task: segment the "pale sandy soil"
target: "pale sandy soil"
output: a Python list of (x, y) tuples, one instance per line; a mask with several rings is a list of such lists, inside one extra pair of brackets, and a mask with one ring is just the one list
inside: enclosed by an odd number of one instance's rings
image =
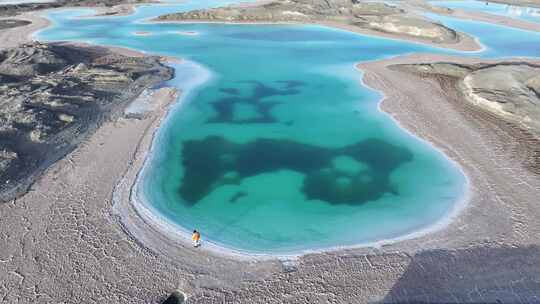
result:
[(431, 142), (459, 164), (470, 179), (470, 198), (466, 208), (444, 229), (418, 238), (378, 248), (362, 248), (304, 256), (294, 261), (243, 261), (220, 256), (173, 241), (148, 224), (130, 207), (129, 200), (131, 186), (147, 154), (155, 131), (162, 120), (175, 93), (167, 88), (152, 95), (159, 106), (153, 112), (139, 119), (122, 118), (107, 123), (69, 155), (51, 167), (26, 195), (15, 201), (0, 206), (0, 303), (156, 303), (177, 287), (189, 294), (189, 303), (327, 303), (406, 302), (519, 302), (528, 303), (540, 301), (540, 246), (540, 207), (537, 203), (540, 192), (540, 178), (523, 168), (522, 157), (527, 149), (521, 144), (519, 130), (478, 110), (466, 103), (448, 80), (425, 78), (387, 69), (388, 64), (439, 61), (475, 62), (475, 59), (414, 55), (383, 61), (360, 64), (366, 84), (385, 93), (386, 97), (380, 107), (408, 130)]
[[(16, 46), (20, 44), (29, 42), (33, 40), (32, 36), (33, 33), (50, 25), (50, 21), (48, 19), (41, 16), (42, 12), (32, 12), (28, 13), (25, 13), (17, 16), (16, 19), (26, 20), (32, 22), (31, 24), (25, 26), (8, 29), (4, 30), (0, 30), (0, 48), (7, 48)], [(6, 17), (0, 19), (10, 19), (12, 18)]]
[(466, 20), (478, 21), (515, 28), (524, 30), (540, 32), (540, 24), (530, 21), (493, 14), (476, 11), (470, 11), (458, 9), (454, 9), (450, 12), (445, 12), (437, 7), (433, 11), (433, 6), (423, 0), (415, 0), (411, 1), (402, 1), (399, 5), (405, 9), (414, 10), (426, 11)]

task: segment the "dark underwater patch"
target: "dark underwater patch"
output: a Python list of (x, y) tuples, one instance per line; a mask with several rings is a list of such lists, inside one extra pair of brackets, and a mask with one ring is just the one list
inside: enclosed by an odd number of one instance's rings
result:
[[(332, 204), (345, 204), (356, 205), (379, 199), (387, 193), (397, 194), (397, 190), (390, 182), (390, 174), (403, 164), (412, 160), (413, 156), (409, 150), (378, 139), (368, 139), (349, 146), (333, 149), (304, 144), (287, 140), (260, 139), (244, 144), (233, 143), (219, 136), (210, 136), (200, 140), (183, 141), (182, 157), (185, 174), (178, 192), (188, 206), (195, 204), (219, 186), (230, 184), (238, 184), (245, 178), (261, 174), (285, 170), (292, 170), (305, 175), (302, 191), (308, 199), (325, 201)], [(347, 157), (362, 165), (362, 170), (345, 170), (335, 166), (332, 162), (338, 157)], [(231, 202), (235, 202), (245, 194), (231, 198)]]
[[(282, 102), (276, 101), (263, 101), (263, 99), (271, 97), (295, 95), (301, 92), (298, 88), (305, 85), (302, 81), (285, 80), (283, 81), (277, 81), (278, 87), (273, 87), (257, 81), (245, 81), (241, 83), (252, 84), (251, 92), (245, 96), (241, 96), (241, 92), (235, 88), (222, 88), (219, 90), (222, 96), (211, 103), (216, 113), (214, 117), (208, 119), (207, 123), (220, 123), (241, 124), (264, 123), (275, 123), (279, 121), (271, 114), (272, 109)], [(235, 117), (235, 108), (242, 105), (253, 107), (254, 117), (248, 118), (241, 118)]]
[(221, 92), (233, 95), (237, 95), (241, 92), (238, 89), (234, 88), (221, 88), (220, 91)]
[(241, 192), (237, 192), (229, 201), (229, 202), (234, 203), (236, 202), (241, 198), (248, 195), (248, 193), (240, 191)]

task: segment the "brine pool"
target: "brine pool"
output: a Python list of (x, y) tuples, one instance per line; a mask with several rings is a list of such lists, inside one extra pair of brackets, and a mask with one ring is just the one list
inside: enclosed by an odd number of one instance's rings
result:
[(187, 236), (194, 229), (201, 231), (205, 241), (221, 248), (251, 253), (284, 254), (378, 242), (401, 237), (439, 225), (461, 205), (467, 191), (467, 180), (458, 166), (429, 144), (408, 133), (377, 107), (382, 95), (363, 86), (355, 63), (417, 52), (458, 54), (491, 57), (514, 56), (537, 56), (540, 34), (447, 18), (442, 21), (477, 36), (486, 47), (483, 52), (471, 54), (454, 52), (406, 42), (355, 34), (318, 26), (208, 24), (153, 24), (144, 21), (148, 18), (166, 13), (227, 4), (233, 1), (188, 1), (180, 4), (141, 6), (134, 15), (120, 17), (75, 18), (92, 13), (88, 10), (61, 10), (47, 13), (54, 25), (38, 34), (38, 39), (80, 41), (131, 48), (145, 52), (183, 58), (176, 66), (176, 77), (167, 84), (181, 89), (183, 93), (156, 134), (151, 153), (137, 182), (136, 195), (137, 205), (174, 228), (176, 233)]

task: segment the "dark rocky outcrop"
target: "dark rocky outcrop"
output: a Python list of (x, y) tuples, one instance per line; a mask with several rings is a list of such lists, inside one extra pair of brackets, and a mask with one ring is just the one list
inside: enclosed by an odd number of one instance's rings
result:
[(135, 98), (145, 89), (171, 78), (173, 74), (172, 69), (162, 65), (157, 57), (127, 57), (115, 54), (102, 48), (67, 45), (34, 43), (0, 51), (0, 201), (6, 201), (25, 191), (28, 187), (43, 170), (70, 151), (105, 120), (113, 118), (121, 113), (126, 104)]
[(162, 304), (180, 304), (184, 303), (185, 299), (185, 298), (184, 294), (179, 291), (175, 291), (171, 293), (169, 297), (162, 302)]

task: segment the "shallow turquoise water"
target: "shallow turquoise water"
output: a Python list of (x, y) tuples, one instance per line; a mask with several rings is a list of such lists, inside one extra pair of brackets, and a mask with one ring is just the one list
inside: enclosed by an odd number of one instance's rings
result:
[[(184, 90), (182, 102), (176, 105), (156, 136), (152, 154), (139, 181), (138, 195), (149, 208), (183, 230), (200, 229), (205, 239), (227, 247), (254, 252), (281, 253), (373, 242), (401, 236), (432, 225), (450, 213), (466, 192), (466, 180), (457, 167), (432, 147), (407, 133), (377, 108), (380, 96), (360, 84), (361, 74), (353, 68), (355, 62), (378, 59), (415, 52), (456, 53), (421, 45), (366, 36), (315, 26), (192, 24), (149, 24), (138, 21), (163, 13), (223, 4), (223, 1), (196, 1), (173, 6), (143, 6), (131, 17), (77, 19), (72, 17), (90, 13), (83, 10), (56, 11), (49, 14), (55, 23), (54, 27), (40, 33), (40, 40), (74, 40), (127, 47), (149, 52), (190, 59), (176, 66), (177, 77), (169, 83)], [(497, 36), (482, 32), (480, 39), (489, 49), (474, 56), (508, 56), (516, 53), (516, 49), (507, 48)], [(530, 55), (536, 52), (534, 43), (540, 40), (540, 35), (530, 34), (521, 54)], [(488, 28), (445, 18), (465, 31)], [(524, 32), (503, 28), (497, 33), (518, 40)], [(150, 36), (136, 36), (137, 31), (151, 32)]]
[(433, 14), (425, 14), (426, 16), (451, 28), (477, 38), (479, 42), (486, 48), (482, 52), (478, 52), (459, 54), (462, 56), (468, 56), (489, 58), (512, 57), (536, 57), (540, 56), (540, 32), (529, 31), (481, 22), (468, 21), (450, 17)]
[(509, 17), (533, 22), (540, 23), (540, 8), (527, 7), (494, 3), (490, 3), (486, 4), (486, 1), (466, 0), (461, 0), (459, 1), (431, 1), (430, 3), (437, 6), (446, 7), (453, 9), (459, 9), (473, 11), (477, 11)]

